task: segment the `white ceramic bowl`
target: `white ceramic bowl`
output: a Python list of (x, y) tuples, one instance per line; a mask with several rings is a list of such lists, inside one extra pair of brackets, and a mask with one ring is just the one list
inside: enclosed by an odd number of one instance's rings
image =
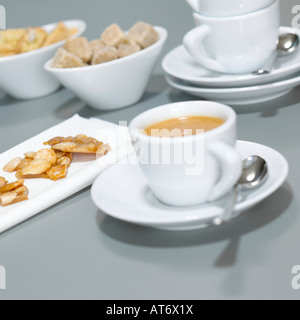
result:
[[(13, 97), (19, 99), (32, 99), (47, 95), (53, 92), (59, 88), (60, 84), (52, 75), (45, 71), (44, 66), (45, 62), (49, 60), (54, 55), (56, 51), (65, 41), (61, 41), (49, 46), (29, 52), (7, 57), (0, 58), (0, 88)], [(68, 20), (63, 23), (69, 28), (77, 28), (78, 32), (72, 37), (78, 37), (86, 30), (86, 22), (79, 20)], [(41, 27), (49, 32), (55, 29), (57, 23), (46, 25)]]
[(55, 68), (51, 68), (52, 59), (45, 64), (45, 69), (57, 78), (64, 86), (72, 91), (81, 99), (93, 108), (103, 110), (110, 110), (125, 107), (133, 104), (140, 100), (144, 92), (151, 75), (152, 71), (167, 38), (167, 31), (161, 27), (154, 27), (159, 34), (159, 40), (151, 46), (141, 51), (126, 57), (116, 60), (97, 65), (78, 68), (65, 69)]

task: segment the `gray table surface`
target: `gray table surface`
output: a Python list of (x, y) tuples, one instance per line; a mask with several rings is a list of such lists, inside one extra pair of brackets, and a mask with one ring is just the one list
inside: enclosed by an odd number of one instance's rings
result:
[[(0, 264), (7, 269), (7, 290), (0, 290), (0, 299), (300, 299), (300, 292), (292, 289), (292, 266), (300, 264), (299, 246), (300, 230), (299, 204), (300, 176), (299, 164), (300, 156), (300, 87), (289, 94), (276, 100), (251, 106), (235, 107), (238, 114), (238, 138), (265, 144), (281, 152), (289, 161), (290, 173), (284, 185), (273, 195), (229, 224), (218, 228), (188, 232), (165, 232), (124, 223), (109, 217), (98, 210), (91, 200), (90, 189), (86, 189), (14, 228), (0, 235)], [(110, 112), (102, 112), (92, 109), (76, 98), (74, 94), (64, 88), (45, 98), (29, 101), (18, 101), (0, 94), (0, 153), (77, 113), (85, 117), (95, 117), (117, 123), (121, 120), (129, 121), (139, 113), (156, 106), (175, 101), (195, 100), (196, 98), (172, 89), (166, 84), (160, 62), (164, 55), (180, 43), (184, 35), (193, 25), (190, 9), (184, 0), (49, 0), (2, 0), (1, 4), (7, 8), (7, 28), (43, 24), (71, 18), (81, 18), (89, 24), (85, 35), (91, 39), (96, 38), (107, 25), (117, 21), (125, 30), (137, 21), (142, 20), (167, 28), (169, 32), (168, 40), (142, 100), (132, 107)], [(293, 6), (297, 4), (297, 0), (283, 0), (281, 4), (282, 25), (291, 26)]]

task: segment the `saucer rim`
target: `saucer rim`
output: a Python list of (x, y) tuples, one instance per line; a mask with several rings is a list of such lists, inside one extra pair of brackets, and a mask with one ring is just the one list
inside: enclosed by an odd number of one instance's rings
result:
[[(172, 87), (191, 95), (205, 99), (212, 100), (229, 105), (250, 105), (270, 101), (278, 98), (287, 94), (300, 84), (300, 72), (296, 77), (281, 81), (262, 85), (246, 87), (236, 88), (203, 88), (186, 85), (179, 79), (174, 79), (174, 77), (167, 75), (165, 76), (168, 84)], [(257, 95), (249, 97), (250, 93)]]
[(169, 75), (166, 75), (166, 78), (171, 80), (172, 82), (176, 82), (178, 86), (180, 86), (188, 89), (189, 90), (194, 91), (200, 93), (202, 92), (219, 94), (242, 93), (255, 92), (276, 88), (280, 88), (284, 86), (290, 86), (292, 85), (296, 87), (300, 84), (300, 72), (298, 72), (295, 77), (290, 78), (285, 80), (269, 83), (262, 85), (251, 86), (227, 88), (208, 88), (198, 87), (191, 85), (190, 85), (183, 83), (177, 83), (177, 81), (183, 82), (181, 80), (173, 77)]
[[(99, 195), (96, 190), (96, 186), (101, 182), (101, 174), (95, 181), (91, 189), (91, 196), (92, 200), (99, 210), (103, 211), (107, 215), (117, 219), (123, 221), (139, 225), (148, 226), (160, 229), (169, 230), (187, 230), (204, 228), (211, 224), (210, 221), (224, 211), (218, 206), (220, 212), (215, 213), (209, 217), (199, 218), (200, 211), (197, 216), (193, 215), (194, 219), (192, 220), (178, 220), (178, 217), (173, 217), (176, 219), (166, 219), (157, 221), (147, 218), (137, 219), (130, 216), (121, 216), (107, 211), (106, 208), (102, 208), (97, 199)], [(256, 194), (255, 198), (251, 197), (235, 205), (234, 210), (236, 217), (242, 212), (256, 205), (265, 199), (273, 193), (283, 184), (287, 177), (289, 169), (289, 166), (287, 161), (281, 153), (274, 149), (259, 143), (238, 140), (236, 145), (241, 144), (245, 148), (247, 145), (253, 148), (261, 148), (276, 155), (276, 159), (280, 162), (282, 166), (280, 174), (276, 179), (274, 183), (265, 190)], [(174, 207), (178, 211), (186, 211), (188, 207)], [(195, 209), (199, 209), (207, 204), (194, 206)], [(211, 208), (213, 208), (213, 204), (217, 202), (212, 202)]]

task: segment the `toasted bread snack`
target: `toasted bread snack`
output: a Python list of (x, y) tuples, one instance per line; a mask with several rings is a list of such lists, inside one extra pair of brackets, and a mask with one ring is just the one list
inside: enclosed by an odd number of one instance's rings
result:
[(93, 54), (104, 47), (105, 47), (105, 44), (101, 41), (103, 40), (97, 39), (95, 40), (93, 40), (89, 42), (89, 45), (93, 53)]
[(47, 38), (43, 45), (43, 47), (56, 43), (60, 41), (65, 40), (70, 36), (68, 28), (65, 26), (63, 22), (60, 22), (57, 26), (55, 30), (50, 33)]
[(138, 22), (129, 30), (128, 35), (130, 37), (134, 39), (142, 48), (146, 48), (158, 41), (159, 35), (155, 29), (149, 24), (144, 22)]
[(122, 29), (116, 24), (113, 24), (108, 27), (105, 30), (102, 34), (101, 37), (101, 39), (106, 46), (114, 46), (116, 47), (124, 36), (124, 33)]
[(40, 28), (28, 28), (21, 38), (20, 39), (15, 49), (17, 53), (22, 53), (27, 52), (38, 49), (42, 46), (46, 39), (48, 35), (46, 31), (44, 29)]
[(11, 30), (6, 30), (0, 31), (0, 54), (4, 56), (9, 55), (16, 52), (15, 51), (16, 47), (19, 41), (25, 32), (25, 29), (9, 29)]
[(68, 39), (63, 47), (64, 49), (80, 58), (85, 62), (89, 62), (91, 60), (93, 52), (91, 48), (87, 39), (82, 37), (80, 38)]
[(123, 37), (118, 46), (119, 56), (121, 58), (135, 53), (141, 51), (141, 46), (137, 44), (134, 40), (126, 36), (127, 37)]
[(92, 61), (92, 65), (99, 64), (115, 60), (119, 58), (119, 54), (118, 50), (114, 47), (110, 47), (106, 46), (94, 53)]
[(52, 67), (55, 68), (75, 68), (85, 66), (84, 62), (78, 57), (62, 48), (58, 49), (52, 63)]

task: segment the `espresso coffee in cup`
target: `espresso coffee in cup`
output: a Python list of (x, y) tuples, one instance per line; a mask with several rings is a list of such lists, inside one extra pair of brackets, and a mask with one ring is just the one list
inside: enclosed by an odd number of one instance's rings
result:
[(197, 13), (194, 13), (194, 17), (197, 27), (186, 34), (184, 38), (183, 43), (186, 49), (195, 60), (205, 68), (222, 73), (237, 74), (241, 74), (250, 73), (255, 70), (259, 70), (268, 60), (276, 50), (279, 34), (280, 21), (279, 0), (275, 0), (272, 4), (265, 8), (254, 12), (242, 15), (225, 17), (212, 17)]
[(145, 112), (134, 118), (130, 124), (130, 131), (140, 166), (151, 190), (160, 201), (168, 205), (177, 206), (187, 206), (196, 205), (215, 200), (223, 196), (232, 188), (239, 178), (242, 169), (241, 158), (235, 149), (236, 139), (236, 114), (230, 107), (218, 103), (203, 101), (188, 101), (175, 103), (155, 108)]
[(193, 135), (208, 131), (216, 128), (224, 123), (224, 120), (220, 118), (203, 116), (195, 116), (182, 116), (177, 118), (169, 119), (150, 125), (145, 130), (148, 136), (165, 137), (178, 137), (182, 136)]

